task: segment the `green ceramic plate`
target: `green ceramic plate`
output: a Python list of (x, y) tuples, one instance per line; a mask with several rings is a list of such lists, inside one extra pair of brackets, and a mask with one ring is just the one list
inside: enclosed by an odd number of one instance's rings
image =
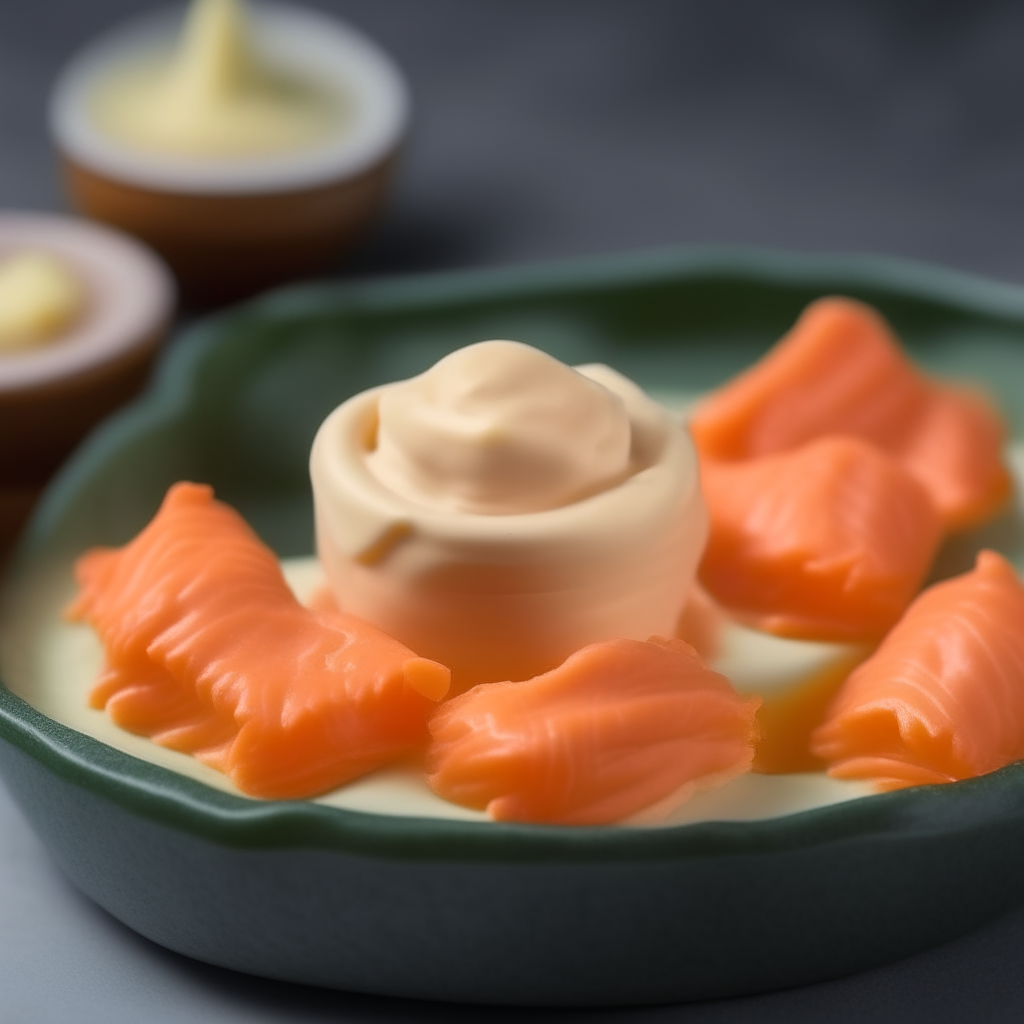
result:
[[(82, 890), (139, 933), (187, 955), (245, 972), (374, 993), (493, 1003), (618, 1005), (725, 996), (811, 982), (896, 959), (977, 926), (1024, 900), (1024, 765), (956, 785), (919, 788), (762, 821), (706, 823), (651, 830), (540, 827), (379, 816), (300, 802), (262, 803), (233, 796), (125, 754), (52, 721), (0, 687), (0, 767), (15, 798), (63, 868)], [(320, 419), (343, 398), (374, 383), (418, 372), (455, 347), (487, 337), (512, 337), (536, 344), (571, 362), (605, 360), (656, 392), (706, 389), (749, 362), (780, 335), (811, 298), (837, 292), (861, 297), (883, 309), (919, 359), (937, 371), (979, 379), (1000, 398), (1017, 434), (1024, 432), (1024, 292), (948, 273), (889, 261), (697, 251), (548, 267), (284, 292), (202, 324), (172, 349), (150, 394), (94, 434), (51, 488), (24, 541), (8, 598), (35, 575), (93, 543), (123, 543), (149, 519), (169, 483), (181, 478), (210, 481), (282, 555), (306, 554), (313, 547), (306, 453)], [(1012, 521), (990, 527), (988, 540), (1017, 556), (1019, 542)], [(976, 537), (944, 552), (946, 570), (962, 564)]]

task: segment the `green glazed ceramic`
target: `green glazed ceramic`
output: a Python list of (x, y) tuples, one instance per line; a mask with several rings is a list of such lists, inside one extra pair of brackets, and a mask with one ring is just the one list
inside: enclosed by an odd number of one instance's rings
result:
[[(191, 957), (253, 974), (373, 993), (500, 1004), (609, 1005), (721, 997), (813, 982), (901, 958), (980, 925), (1024, 900), (1024, 764), (956, 785), (912, 789), (763, 821), (713, 822), (650, 830), (542, 827), (379, 816), (300, 802), (259, 802), (230, 795), (115, 750), (47, 718), (0, 687), (0, 768), (12, 793), (65, 872), (85, 893), (140, 934)], [(866, 299), (886, 313), (918, 359), (938, 372), (976, 378), (1001, 400), (1016, 434), (1024, 431), (1024, 292), (938, 270), (877, 259), (832, 259), (744, 252), (687, 251), (550, 267), (285, 291), (202, 324), (172, 348), (149, 395), (102, 427), (69, 463), (49, 492), (24, 541), (8, 594), (55, 559), (67, 559), (90, 544), (125, 542), (149, 519), (168, 485), (181, 478), (211, 482), (283, 556), (313, 549), (307, 454), (316, 426), (333, 406), (366, 386), (419, 372), (452, 348), (487, 337), (509, 337), (533, 343), (570, 362), (606, 361), (653, 390), (698, 391), (724, 379), (763, 352), (814, 297), (837, 292)], [(990, 527), (987, 539), (1015, 556), (1024, 550), (1011, 523)], [(946, 549), (943, 571), (959, 568), (977, 537)]]

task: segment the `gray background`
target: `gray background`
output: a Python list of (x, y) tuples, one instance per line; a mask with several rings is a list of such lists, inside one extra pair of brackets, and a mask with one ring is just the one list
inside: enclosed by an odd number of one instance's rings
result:
[[(999, 2), (763, 0), (617, 0), (320, 0), (377, 38), (408, 72), (415, 100), (415, 131), (387, 219), (345, 272), (364, 275), (524, 262), (684, 243), (736, 243), (816, 251), (874, 251), (933, 261), (1018, 283), (1024, 274), (1024, 5)], [(483, 1012), (313, 991), (238, 976), (169, 954), (132, 934), (79, 896), (58, 874), (0, 787), (0, 1022), (383, 1022), (476, 1020)], [(578, 1014), (485, 1012), (497, 1020), (646, 1022), (819, 1021), (1015, 1021), (1024, 1018), (1024, 911), (981, 932), (893, 967), (833, 983), (745, 1000), (685, 1007)], [(144, 5), (123, 0), (0, 0), (0, 208), (61, 209), (63, 202), (44, 123), (46, 90), (63, 61), (90, 35)]]

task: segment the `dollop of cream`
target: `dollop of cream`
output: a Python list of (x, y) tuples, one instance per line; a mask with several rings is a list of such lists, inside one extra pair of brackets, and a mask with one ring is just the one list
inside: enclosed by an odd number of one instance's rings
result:
[(630, 470), (631, 422), (622, 399), (605, 387), (535, 348), (515, 341), (496, 340), (477, 343), (452, 353), (421, 375), (383, 390), (379, 401), (375, 448), (366, 461), (372, 473), (391, 491), (424, 506), (449, 511), (494, 515), (526, 513), (561, 507), (619, 483)]
[(60, 260), (42, 252), (24, 251), (0, 262), (0, 352), (24, 349), (54, 340), (71, 328), (83, 314), (87, 301), (86, 289), (77, 276)]
[(244, 0), (193, 0), (177, 48), (169, 57), (141, 56), (114, 67), (95, 87), (89, 107), (96, 126), (119, 142), (142, 150), (183, 156), (218, 157), (261, 156), (307, 148), (344, 129), (346, 109), (343, 97), (302, 75), (300, 69), (275, 67), (268, 64), (254, 44)]
[(527, 679), (553, 668), (586, 644), (612, 639), (673, 635), (695, 575), (708, 530), (695, 448), (683, 426), (632, 382), (603, 364), (569, 367), (526, 345), (492, 340), (454, 352), (416, 379), (379, 386), (349, 398), (326, 418), (315, 437), (310, 458), (318, 553), (338, 606), (374, 624), (421, 655), (451, 667), (456, 693), (480, 682)]

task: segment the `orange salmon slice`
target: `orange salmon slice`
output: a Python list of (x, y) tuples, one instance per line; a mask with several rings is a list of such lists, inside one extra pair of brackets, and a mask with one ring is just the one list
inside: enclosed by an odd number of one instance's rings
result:
[(764, 631), (791, 638), (849, 642), (871, 642), (881, 638), (896, 621), (921, 586), (941, 538), (940, 522), (926, 491), (898, 462), (871, 444), (854, 437), (836, 436), (819, 439), (790, 451), (735, 463), (702, 461), (702, 485), (712, 515), (708, 543), (700, 568), (700, 581), (739, 621)]
[(873, 656), (853, 672), (841, 688), (812, 739), (812, 750), (829, 764), (829, 773), (837, 778), (872, 780), (881, 791), (928, 783), (944, 783), (984, 774), (1024, 757), (1024, 589), (1010, 563), (993, 551), (982, 551), (972, 572), (933, 585), (919, 596)]
[(846, 298), (825, 298), (810, 304), (793, 327), (764, 358), (698, 404), (689, 423), (700, 454), (707, 460), (737, 461), (786, 451), (826, 434), (847, 434), (869, 441), (895, 456), (927, 489), (946, 531), (963, 529), (987, 520), (1005, 504), (1012, 487), (1001, 453), (1005, 429), (1000, 417), (980, 393), (931, 381), (907, 359), (889, 325), (873, 308)]
[(330, 790), (426, 743), (428, 713), (447, 690), (451, 675), (446, 667), (422, 658), (376, 628), (352, 616), (303, 608), (293, 596), (272, 553), (233, 509), (215, 500), (209, 486), (180, 482), (171, 488), (155, 518), (124, 548), (87, 551), (75, 564), (80, 593), (67, 612), (71, 619), (88, 621), (97, 631), (105, 649), (105, 667), (90, 696), (92, 707), (104, 708), (117, 725), (197, 758), (228, 775), (243, 792), (265, 798), (302, 798)]
[(427, 752), (428, 782), (446, 800), (488, 812), (493, 819), (568, 824), (601, 824), (624, 820), (645, 811), (663, 812), (698, 788), (718, 784), (749, 770), (757, 731), (755, 715), (760, 699), (739, 697), (725, 677), (708, 669), (694, 649), (684, 642), (653, 637), (647, 642), (621, 639), (588, 645), (569, 657), (560, 667), (526, 681), (481, 684), (438, 707), (429, 724), (432, 740)]

